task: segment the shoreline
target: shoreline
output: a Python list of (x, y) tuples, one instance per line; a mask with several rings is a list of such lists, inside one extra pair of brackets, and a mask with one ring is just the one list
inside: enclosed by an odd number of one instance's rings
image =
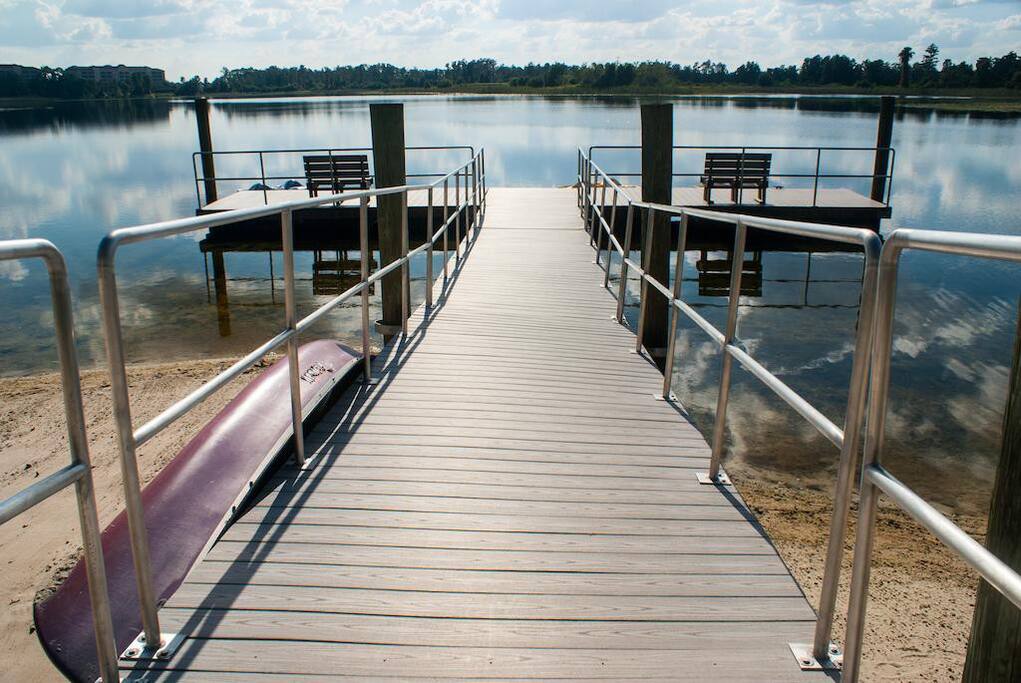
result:
[[(866, 632), (864, 676), (868, 681), (960, 680), (977, 583), (974, 573), (905, 515), (887, 504), (880, 504)], [(0, 529), (0, 546), (8, 558), (1, 596), (8, 606), (0, 620), (0, 659), (17, 664), (4, 673), (27, 683), (52, 680), (55, 672), (32, 631), (32, 605), (37, 596), (60, 581), (76, 560), (81, 548), (73, 495), (66, 490)], [(809, 477), (752, 467), (737, 460), (726, 465), (749, 509), (754, 512), (813, 607), (817, 604), (831, 512), (830, 484), (825, 474)], [(6, 497), (38, 477), (50, 473), (68, 462), (58, 373), (45, 373), (0, 379), (0, 476), (0, 495)], [(110, 404), (109, 381), (104, 368), (83, 371), (82, 387), (101, 527), (123, 508), (118, 454)], [(232, 363), (234, 358), (141, 364), (129, 368), (133, 419), (137, 425)], [(195, 433), (255, 375), (275, 359), (268, 359), (249, 370), (139, 450), (139, 469), (144, 482), (149, 481)], [(852, 509), (833, 636), (842, 643), (856, 510)], [(986, 521), (980, 516), (956, 515), (953, 520), (981, 540)]]
[(673, 88), (628, 86), (599, 89), (580, 86), (534, 87), (493, 84), (468, 84), (445, 88), (394, 88), (339, 90), (284, 90), (260, 92), (205, 92), (194, 95), (163, 93), (134, 97), (67, 99), (32, 96), (0, 98), (0, 110), (25, 109), (71, 103), (106, 103), (140, 101), (188, 101), (198, 96), (224, 100), (330, 97), (475, 95), (480, 96), (529, 96), (559, 98), (584, 97), (609, 97), (734, 98), (762, 99), (777, 96), (838, 99), (842, 98), (859, 99), (892, 95), (898, 99), (897, 109), (966, 114), (1021, 115), (1021, 93), (1007, 89), (903, 89), (896, 87), (857, 88), (852, 86), (780, 86), (772, 87), (721, 85), (679, 85)]

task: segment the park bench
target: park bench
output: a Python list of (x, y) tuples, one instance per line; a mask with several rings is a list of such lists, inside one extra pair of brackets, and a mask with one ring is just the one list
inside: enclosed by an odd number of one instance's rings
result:
[(318, 196), (319, 190), (324, 189), (331, 193), (341, 192), (348, 188), (359, 189), (368, 189), (371, 185), (371, 180), (369, 176), (367, 155), (312, 155), (303, 157), (304, 167), (308, 190), (311, 197)]
[(703, 198), (707, 204), (712, 204), (711, 192), (714, 187), (731, 188), (731, 202), (738, 203), (740, 189), (757, 189), (756, 201), (761, 204), (765, 202), (771, 162), (771, 153), (706, 153), (704, 171), (700, 181), (704, 188)]

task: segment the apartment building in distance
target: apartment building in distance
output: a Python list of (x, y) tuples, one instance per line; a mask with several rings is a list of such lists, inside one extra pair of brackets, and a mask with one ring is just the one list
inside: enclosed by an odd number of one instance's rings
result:
[(102, 84), (111, 84), (128, 81), (133, 75), (140, 74), (149, 78), (154, 87), (165, 84), (165, 70), (144, 66), (104, 65), (102, 66), (71, 66), (64, 69), (65, 73), (87, 81), (91, 81)]

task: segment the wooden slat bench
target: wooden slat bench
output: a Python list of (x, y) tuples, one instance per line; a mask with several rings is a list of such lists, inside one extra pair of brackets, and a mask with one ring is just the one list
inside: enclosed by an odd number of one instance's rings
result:
[(700, 181), (704, 188), (703, 199), (708, 204), (712, 204), (711, 192), (714, 187), (731, 188), (731, 202), (738, 203), (739, 189), (757, 189), (756, 201), (761, 204), (765, 202), (771, 163), (771, 153), (711, 153), (706, 153), (704, 171)]
[(330, 192), (341, 192), (346, 189), (367, 189), (372, 185), (369, 176), (367, 155), (311, 155), (303, 157), (304, 167), (309, 195), (313, 197), (318, 196), (319, 190), (324, 189)]

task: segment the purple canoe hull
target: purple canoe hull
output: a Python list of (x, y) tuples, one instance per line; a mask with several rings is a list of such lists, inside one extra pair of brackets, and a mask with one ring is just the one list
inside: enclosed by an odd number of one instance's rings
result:
[[(285, 357), (263, 372), (234, 398), (142, 491), (151, 555), (154, 587), (162, 604), (180, 585), (188, 571), (227, 522), (252, 483), (263, 473), (292, 436), (287, 362)], [(35, 605), (35, 622), (40, 642), (55, 665), (71, 679), (92, 682), (99, 676), (85, 569), (80, 560), (62, 585), (44, 601)], [(101, 534), (118, 650), (122, 651), (142, 630), (126, 516), (123, 510)], [(324, 400), (338, 384), (348, 377), (361, 356), (334, 341), (316, 341), (302, 346), (299, 351), (303, 403), (306, 413)]]

